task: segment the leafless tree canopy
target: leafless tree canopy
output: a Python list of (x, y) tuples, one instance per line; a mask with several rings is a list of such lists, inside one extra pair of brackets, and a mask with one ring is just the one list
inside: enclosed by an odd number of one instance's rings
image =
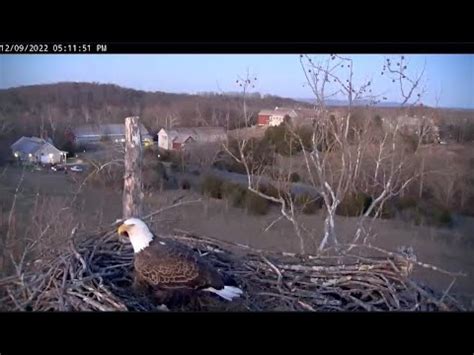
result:
[[(306, 84), (313, 92), (315, 99), (315, 119), (309, 132), (304, 133), (288, 122), (284, 123), (286, 134), (279, 140), (288, 145), (285, 154), (290, 156), (290, 160), (302, 161), (305, 168), (306, 183), (313, 187), (323, 201), (325, 216), (324, 230), (319, 247), (321, 251), (330, 246), (337, 245), (339, 240), (335, 218), (336, 211), (347, 198), (362, 191), (370, 197), (369, 202), (359, 220), (357, 231), (353, 240), (357, 242), (363, 236), (367, 235), (365, 224), (369, 217), (376, 218), (380, 216), (387, 201), (400, 194), (424, 172), (413, 172), (414, 156), (410, 154), (401, 124), (395, 120), (388, 129), (383, 118), (374, 114), (373, 105), (388, 98), (372, 90), (374, 79), (356, 80), (357, 69), (350, 57), (334, 54), (323, 60), (301, 54), (300, 63), (306, 78)], [(303, 234), (305, 230), (298, 217), (292, 196), (289, 170), (281, 173), (271, 162), (276, 158), (270, 154), (262, 154), (265, 148), (256, 140), (242, 138), (228, 145), (226, 150), (233, 159), (244, 167), (248, 177), (248, 189), (256, 194), (280, 205), (282, 216), (293, 224), (303, 253), (305, 249)], [(406, 59), (402, 55), (397, 61), (388, 58), (381, 69), (381, 78), (385, 73), (398, 89), (402, 100), (399, 115), (406, 114), (408, 108), (420, 102), (422, 92), (421, 85), (424, 70), (418, 75), (410, 75)], [(419, 123), (415, 151), (431, 132), (432, 125), (426, 120)], [(258, 188), (263, 176), (271, 178), (278, 187), (278, 194), (269, 195)], [(335, 111), (327, 106), (327, 101), (333, 97), (345, 99), (346, 106)], [(366, 102), (366, 109), (361, 109), (356, 103)]]

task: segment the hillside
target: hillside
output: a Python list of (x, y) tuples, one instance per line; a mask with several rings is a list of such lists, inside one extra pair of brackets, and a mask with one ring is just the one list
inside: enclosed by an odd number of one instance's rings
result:
[[(172, 126), (191, 126), (216, 125), (232, 129), (242, 125), (243, 100), (235, 93), (223, 94), (207, 93), (196, 95), (141, 91), (110, 84), (66, 82), (62, 83), (28, 86), (0, 90), (0, 159), (8, 154), (8, 146), (21, 135), (49, 135), (60, 148), (65, 142), (64, 131), (81, 123), (116, 123), (123, 122), (124, 117), (131, 115), (139, 115), (152, 134), (156, 133), (163, 127)], [(275, 96), (252, 94), (247, 99), (247, 107), (253, 124), (256, 120), (257, 112), (262, 109), (274, 108), (275, 106), (298, 107), (313, 107), (310, 103)], [(468, 117), (472, 118), (474, 112), (442, 110), (442, 115), (437, 115), (439, 120), (446, 122), (450, 118), (463, 121)], [(377, 113), (385, 116), (392, 114), (395, 109), (385, 107), (376, 109)], [(422, 108), (423, 112), (434, 110), (430, 108)], [(417, 108), (416, 113), (424, 114)], [(461, 133), (466, 129), (459, 129)]]
[[(38, 135), (42, 125), (44, 129), (54, 136), (66, 127), (87, 122), (121, 122), (127, 115), (140, 115), (144, 123), (151, 131), (156, 132), (168, 122), (173, 120), (174, 125), (218, 125), (231, 128), (238, 126), (241, 120), (242, 104), (242, 99), (234, 95), (200, 95), (176, 94), (161, 92), (149, 92), (120, 87), (116, 85), (89, 83), (68, 83), (28, 86), (0, 90), (0, 119), (8, 122), (17, 135), (26, 133)], [(248, 110), (255, 118), (257, 110), (279, 106), (305, 106), (297, 101), (272, 96), (260, 98), (254, 95), (247, 100)]]

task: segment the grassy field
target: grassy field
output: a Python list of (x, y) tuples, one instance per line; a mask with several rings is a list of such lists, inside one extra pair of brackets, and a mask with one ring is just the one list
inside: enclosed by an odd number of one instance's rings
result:
[[(52, 225), (49, 230), (58, 239), (58, 243), (64, 242), (73, 227), (77, 225), (81, 230), (93, 231), (102, 225), (107, 225), (121, 217), (121, 190), (102, 189), (85, 186), (80, 190), (74, 175), (43, 171), (23, 172), (18, 168), (6, 168), (0, 172), (0, 185), (1, 221), (4, 229), (8, 224), (8, 219), (13, 201), (15, 200), (14, 217), (15, 238), (28, 238), (48, 224)], [(298, 243), (291, 224), (284, 220), (277, 221), (271, 228), (267, 228), (279, 215), (278, 208), (273, 208), (266, 216), (255, 216), (247, 213), (245, 209), (231, 207), (227, 201), (207, 198), (196, 192), (188, 190), (165, 190), (147, 193), (145, 200), (147, 210), (153, 211), (169, 205), (178, 198), (183, 197), (188, 200), (200, 199), (201, 202), (183, 206), (163, 212), (152, 221), (153, 229), (158, 233), (172, 233), (176, 230), (185, 230), (198, 234), (249, 245), (256, 248), (293, 252), (298, 252)], [(459, 217), (453, 229), (417, 226), (397, 220), (380, 220), (374, 224), (375, 237), (371, 244), (390, 250), (394, 250), (401, 245), (413, 247), (419, 260), (455, 272), (462, 271), (468, 273), (467, 277), (458, 278), (450, 291), (463, 295), (470, 300), (474, 300), (474, 266), (472, 232), (474, 228), (474, 218)], [(320, 241), (323, 228), (323, 217), (319, 214), (302, 216), (303, 225), (312, 233), (305, 242), (309, 253), (314, 253)], [(443, 290), (451, 283), (452, 278), (442, 274), (417, 267), (415, 277), (433, 286)], [(355, 218), (337, 216), (337, 230), (342, 239), (354, 234)], [(15, 189), (20, 186), (15, 199)]]

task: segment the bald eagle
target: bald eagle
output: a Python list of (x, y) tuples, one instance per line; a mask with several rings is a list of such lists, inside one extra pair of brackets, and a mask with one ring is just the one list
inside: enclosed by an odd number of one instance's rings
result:
[(142, 220), (135, 218), (129, 218), (118, 229), (118, 234), (129, 238), (134, 250), (135, 283), (150, 290), (157, 298), (164, 293), (184, 293), (204, 291), (213, 293), (228, 301), (238, 298), (243, 292), (240, 288), (224, 284), (224, 280), (217, 270), (207, 263), (191, 249), (180, 243), (167, 239), (159, 238), (150, 231), (148, 227)]

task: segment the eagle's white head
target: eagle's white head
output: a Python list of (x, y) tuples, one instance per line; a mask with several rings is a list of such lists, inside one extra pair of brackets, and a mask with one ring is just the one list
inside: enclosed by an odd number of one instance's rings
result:
[(153, 239), (153, 235), (150, 231), (147, 225), (141, 220), (137, 218), (129, 218), (122, 223), (118, 229), (118, 234), (122, 236), (126, 236), (129, 238), (135, 253), (139, 252), (148, 246)]

